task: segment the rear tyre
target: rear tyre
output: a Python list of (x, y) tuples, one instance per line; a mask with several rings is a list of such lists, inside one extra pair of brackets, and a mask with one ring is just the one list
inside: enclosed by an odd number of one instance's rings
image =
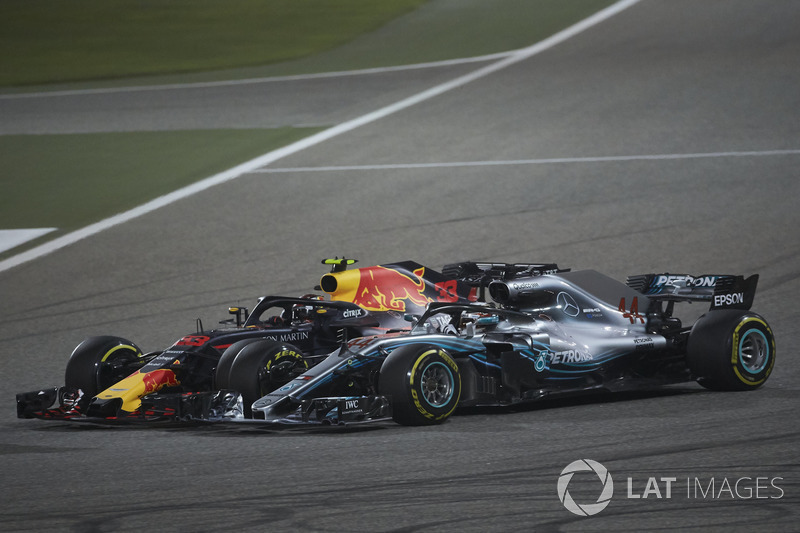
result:
[(264, 339), (246, 339), (234, 343), (225, 349), (216, 367), (214, 376), (215, 388), (219, 390), (230, 388), (229, 381), (231, 367), (235, 359), (245, 346)]
[(379, 393), (391, 397), (393, 416), (395, 421), (403, 425), (430, 425), (443, 423), (457, 407), (461, 392), (461, 378), (457, 364), (447, 352), (434, 346), (426, 345), (412, 345), (399, 348), (389, 354), (381, 367), (379, 377)]
[(299, 349), (289, 344), (266, 340), (257, 340), (241, 349), (231, 365), (228, 382), (228, 387), (239, 392), (242, 396), (246, 418), (252, 416), (251, 404), (255, 401), (285, 384), (299, 374), (308, 369), (308, 364)]
[(65, 374), (65, 386), (81, 389), (86, 397), (92, 397), (131, 374), (137, 363), (143, 356), (142, 351), (133, 343), (127, 339), (110, 336), (97, 336), (86, 339), (77, 346), (67, 362)]
[(687, 358), (690, 369), (701, 385), (712, 390), (734, 391), (751, 390), (758, 388), (767, 380), (774, 366), (776, 353), (774, 336), (768, 324), (762, 317), (755, 313), (736, 310), (717, 310), (703, 315), (695, 324), (690, 333), (687, 349)]

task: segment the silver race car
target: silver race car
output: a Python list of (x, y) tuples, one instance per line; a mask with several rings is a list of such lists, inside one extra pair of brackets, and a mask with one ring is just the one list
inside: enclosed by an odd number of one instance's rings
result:
[[(694, 380), (713, 390), (752, 390), (766, 382), (775, 364), (775, 340), (766, 319), (750, 311), (759, 276), (646, 274), (629, 277), (625, 285), (593, 270), (568, 271), (551, 264), (496, 264), (468, 262), (445, 266), (443, 277), (471, 281), (480, 296), (475, 303), (432, 301), (422, 315), (407, 315), (412, 330), (350, 339), (320, 364), (252, 404), (253, 418), (283, 424), (341, 424), (391, 418), (404, 425), (436, 424), (445, 421), (459, 406), (519, 404), (557, 395), (568, 395), (597, 390), (616, 391), (648, 388)], [(350, 290), (359, 269), (325, 275), (320, 288), (334, 296)], [(709, 305), (709, 310), (692, 324), (685, 325), (674, 314), (678, 302), (695, 302)]]

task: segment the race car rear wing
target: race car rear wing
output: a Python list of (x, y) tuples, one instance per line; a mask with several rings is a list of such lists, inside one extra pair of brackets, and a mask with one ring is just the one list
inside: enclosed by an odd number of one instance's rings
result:
[(701, 301), (707, 301), (711, 303), (711, 309), (734, 309), (749, 310), (752, 306), (759, 276), (757, 274), (746, 278), (736, 275), (712, 275), (694, 276), (683, 274), (648, 274), (629, 276), (625, 284), (656, 301), (682, 301), (686, 302)]

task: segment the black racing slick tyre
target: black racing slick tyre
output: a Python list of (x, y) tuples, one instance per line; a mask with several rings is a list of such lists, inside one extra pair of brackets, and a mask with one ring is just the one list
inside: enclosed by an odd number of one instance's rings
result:
[(391, 352), (381, 366), (379, 377), (379, 393), (391, 397), (393, 418), (398, 423), (404, 425), (430, 425), (442, 423), (450, 416), (459, 403), (461, 392), (461, 379), (458, 365), (447, 352), (434, 346), (426, 345), (409, 345), (397, 349)]
[(229, 382), (230, 370), (235, 359), (244, 348), (248, 345), (263, 340), (255, 338), (238, 341), (226, 348), (221, 356), (214, 373), (214, 378), (215, 388), (219, 390), (230, 388)]
[(246, 418), (252, 416), (251, 404), (255, 401), (285, 384), (296, 376), (308, 369), (308, 364), (300, 350), (292, 345), (269, 340), (259, 340), (245, 346), (238, 354), (231, 365), (228, 382), (228, 388), (238, 391), (242, 396), (243, 404)]
[(131, 374), (135, 365), (143, 356), (142, 351), (133, 343), (127, 339), (110, 336), (97, 336), (86, 339), (77, 346), (67, 362), (65, 374), (65, 383), (67, 387), (81, 389), (86, 396), (92, 397)]
[(691, 371), (701, 385), (712, 390), (735, 391), (751, 390), (760, 387), (768, 378), (774, 366), (776, 353), (774, 336), (770, 327), (762, 317), (754, 313), (737, 310), (718, 310), (709, 312), (698, 319), (690, 332), (687, 349), (687, 359)]

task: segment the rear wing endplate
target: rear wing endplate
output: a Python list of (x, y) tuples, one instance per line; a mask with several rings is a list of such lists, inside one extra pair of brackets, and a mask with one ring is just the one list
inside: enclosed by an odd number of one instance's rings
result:
[(746, 278), (736, 275), (712, 275), (694, 276), (683, 274), (648, 274), (629, 276), (626, 281), (627, 285), (654, 300), (691, 302), (696, 301), (709, 301), (712, 309), (734, 309), (749, 310), (753, 303), (759, 276), (756, 274)]

